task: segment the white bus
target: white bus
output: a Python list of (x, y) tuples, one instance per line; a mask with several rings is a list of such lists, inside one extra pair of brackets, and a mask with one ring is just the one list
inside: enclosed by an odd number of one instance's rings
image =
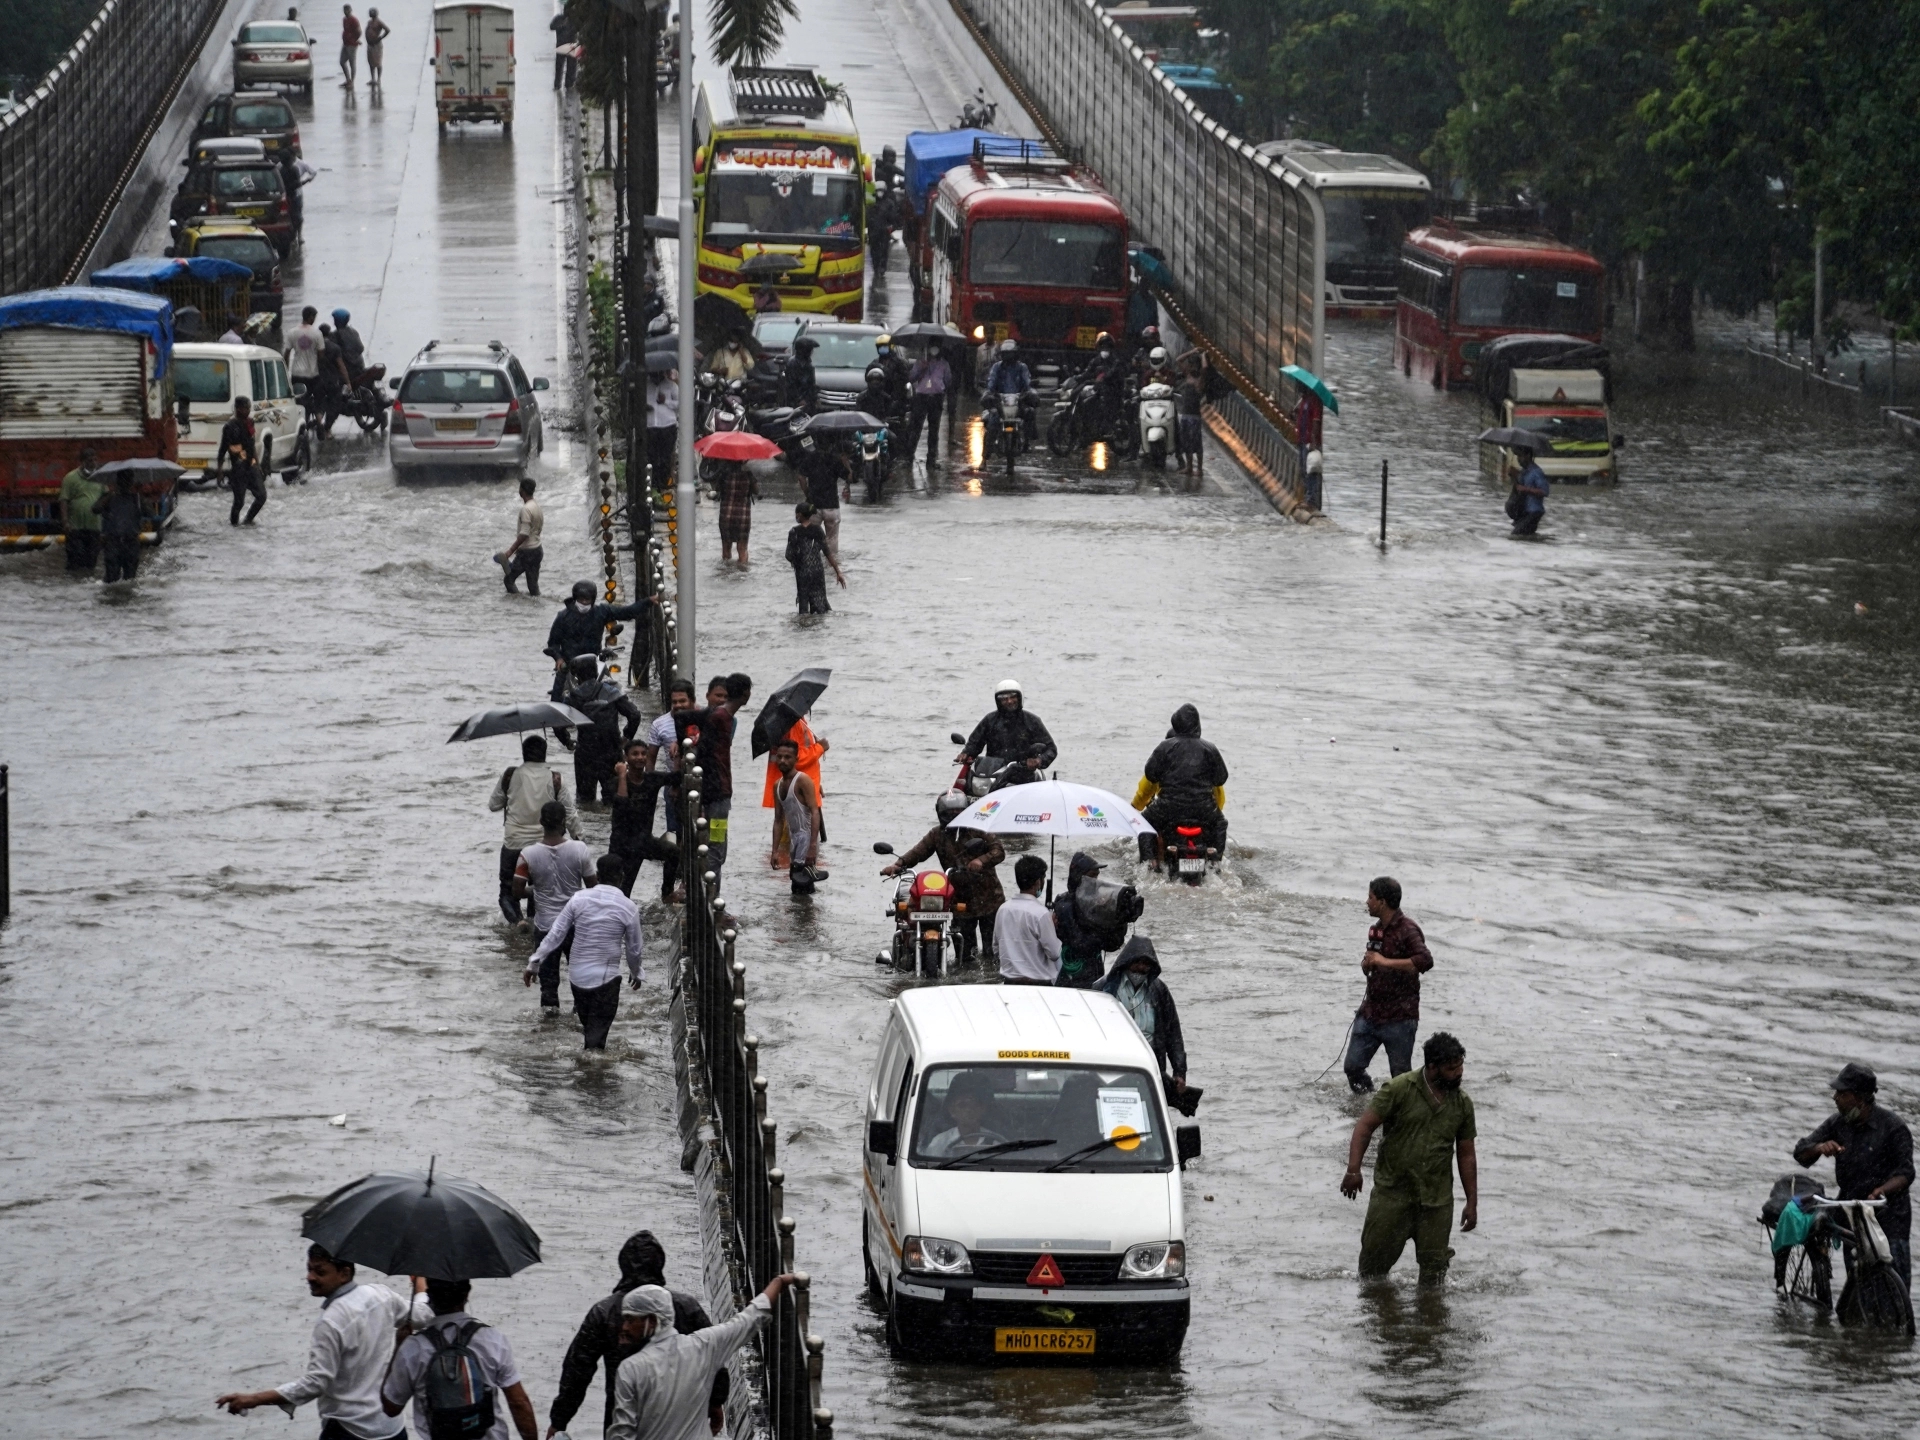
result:
[(1427, 221), (1432, 211), (1432, 185), (1426, 176), (1412, 167), (1385, 155), (1348, 152), (1311, 140), (1281, 140), (1257, 146), (1258, 151), (1305, 179), (1321, 196), (1326, 212), (1326, 312), (1329, 317), (1385, 319), (1394, 315), (1398, 291), (1401, 246), (1408, 232)]

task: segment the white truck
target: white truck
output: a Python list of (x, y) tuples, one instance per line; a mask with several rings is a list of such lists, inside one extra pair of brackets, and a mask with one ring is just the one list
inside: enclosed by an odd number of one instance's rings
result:
[(499, 122), (505, 135), (511, 137), (515, 81), (514, 11), (505, 4), (469, 3), (465, 0), (442, 0), (434, 6), (435, 45), (434, 52), (437, 121), (441, 136), (450, 122)]
[[(1520, 428), (1540, 433), (1546, 442), (1535, 456), (1552, 483), (1609, 483), (1617, 479), (1616, 452), (1625, 445), (1625, 436), (1613, 430), (1610, 412), (1610, 360), (1604, 349), (1569, 336), (1516, 334), (1491, 343), (1481, 351), (1482, 418), (1485, 426)], [(1508, 483), (1520, 470), (1512, 448), (1480, 446), (1482, 470), (1490, 479)]]

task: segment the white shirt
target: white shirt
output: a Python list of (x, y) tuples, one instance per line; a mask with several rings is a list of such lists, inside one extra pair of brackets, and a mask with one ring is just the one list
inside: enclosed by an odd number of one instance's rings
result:
[(529, 974), (538, 970), (540, 962), (559, 945), (571, 928), (574, 938), (569, 956), (570, 982), (579, 989), (595, 989), (619, 978), (623, 955), (635, 983), (644, 981), (641, 940), (637, 906), (616, 886), (602, 883), (576, 893), (568, 900), (526, 965)]
[(536, 930), (544, 935), (575, 893), (596, 881), (595, 857), (589, 847), (579, 840), (569, 839), (556, 846), (543, 841), (522, 849), (518, 868), (525, 870), (534, 902), (533, 924)]
[(286, 355), (290, 377), (308, 379), (317, 378), (324, 341), (315, 325), (302, 324), (293, 328), (287, 335)]
[(685, 1336), (675, 1332), (658, 1334), (641, 1349), (621, 1363), (616, 1374), (614, 1418), (605, 1440), (708, 1440), (708, 1404), (715, 1375), (771, 1316), (771, 1306), (763, 1292), (732, 1319)]
[(578, 817), (564, 778), (560, 771), (543, 762), (513, 766), (510, 787), (504, 788), (498, 780), (489, 798), (489, 810), (504, 811), (504, 846), (509, 849), (519, 850), (540, 842), (545, 833), (539, 814), (545, 803), (558, 798), (567, 809), (567, 833), (575, 838), (581, 836)]
[(1020, 893), (1002, 905), (996, 916), (994, 931), (994, 946), (1000, 957), (1000, 974), (1005, 977), (1027, 979), (1052, 983), (1059, 973), (1061, 945), (1049, 911), (1038, 897)]
[(662, 428), (678, 425), (679, 392), (677, 383), (665, 375), (649, 380), (647, 387), (648, 423), (649, 428)]
[(353, 1435), (369, 1440), (392, 1435), (394, 1423), (383, 1412), (378, 1394), (394, 1346), (395, 1327), (407, 1319), (417, 1327), (431, 1322), (432, 1314), (423, 1295), (413, 1297), (412, 1303), (386, 1286), (353, 1282), (327, 1297), (314, 1324), (306, 1370), (297, 1380), (275, 1387), (286, 1403), (295, 1407), (314, 1399), (321, 1421), (333, 1420)]
[(651, 724), (648, 731), (649, 741), (656, 751), (653, 769), (658, 773), (668, 773), (677, 771), (677, 731), (672, 711), (667, 711), (656, 717)]
[[(509, 1345), (503, 1334), (488, 1325), (475, 1331), (468, 1343), (484, 1380), (494, 1391), (494, 1421), (481, 1440), (510, 1440), (512, 1429), (506, 1398), (502, 1392), (522, 1381)], [(417, 1333), (401, 1344), (381, 1392), (383, 1400), (397, 1404), (413, 1397), (413, 1423), (419, 1440), (430, 1440), (430, 1422), (425, 1400), (424, 1374), (435, 1351), (430, 1340)], [(452, 1334), (476, 1317), (462, 1312), (432, 1317), (431, 1325)], [(383, 1415), (383, 1422), (390, 1427), (393, 1421)]]
[(522, 550), (542, 548), (543, 512), (537, 501), (529, 499), (522, 504), (519, 514), (516, 533), (523, 541)]

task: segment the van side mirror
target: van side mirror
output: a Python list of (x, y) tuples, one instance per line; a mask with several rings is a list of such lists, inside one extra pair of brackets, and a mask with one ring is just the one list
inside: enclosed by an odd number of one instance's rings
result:
[(1202, 1152), (1200, 1127), (1196, 1125), (1184, 1125), (1176, 1128), (1176, 1156), (1183, 1169), (1188, 1161), (1199, 1158)]
[(881, 855), (891, 855), (895, 853), (895, 849), (889, 842), (875, 842), (873, 846), (874, 853)]
[(952, 743), (964, 747), (966, 743), (966, 736), (959, 732), (955, 731), (950, 733), (950, 739)]
[(535, 377), (532, 381), (532, 389), (535, 391), (545, 391), (549, 389), (549, 380), (545, 377)]
[(867, 1148), (871, 1153), (883, 1155), (890, 1164), (896, 1159), (897, 1145), (897, 1124), (892, 1121), (873, 1120), (868, 1123)]
[(398, 391), (402, 383), (402, 377), (397, 376), (388, 378), (388, 387), (393, 390)]

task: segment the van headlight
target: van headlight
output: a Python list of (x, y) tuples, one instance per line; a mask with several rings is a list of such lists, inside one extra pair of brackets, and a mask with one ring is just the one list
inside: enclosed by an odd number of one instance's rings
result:
[(1176, 1240), (1168, 1242), (1147, 1242), (1133, 1246), (1126, 1253), (1121, 1268), (1121, 1276), (1125, 1279), (1148, 1279), (1179, 1278), (1184, 1276), (1185, 1264), (1184, 1242)]
[(902, 1245), (902, 1263), (908, 1272), (948, 1276), (972, 1274), (971, 1260), (966, 1247), (954, 1241), (932, 1237), (907, 1236)]

